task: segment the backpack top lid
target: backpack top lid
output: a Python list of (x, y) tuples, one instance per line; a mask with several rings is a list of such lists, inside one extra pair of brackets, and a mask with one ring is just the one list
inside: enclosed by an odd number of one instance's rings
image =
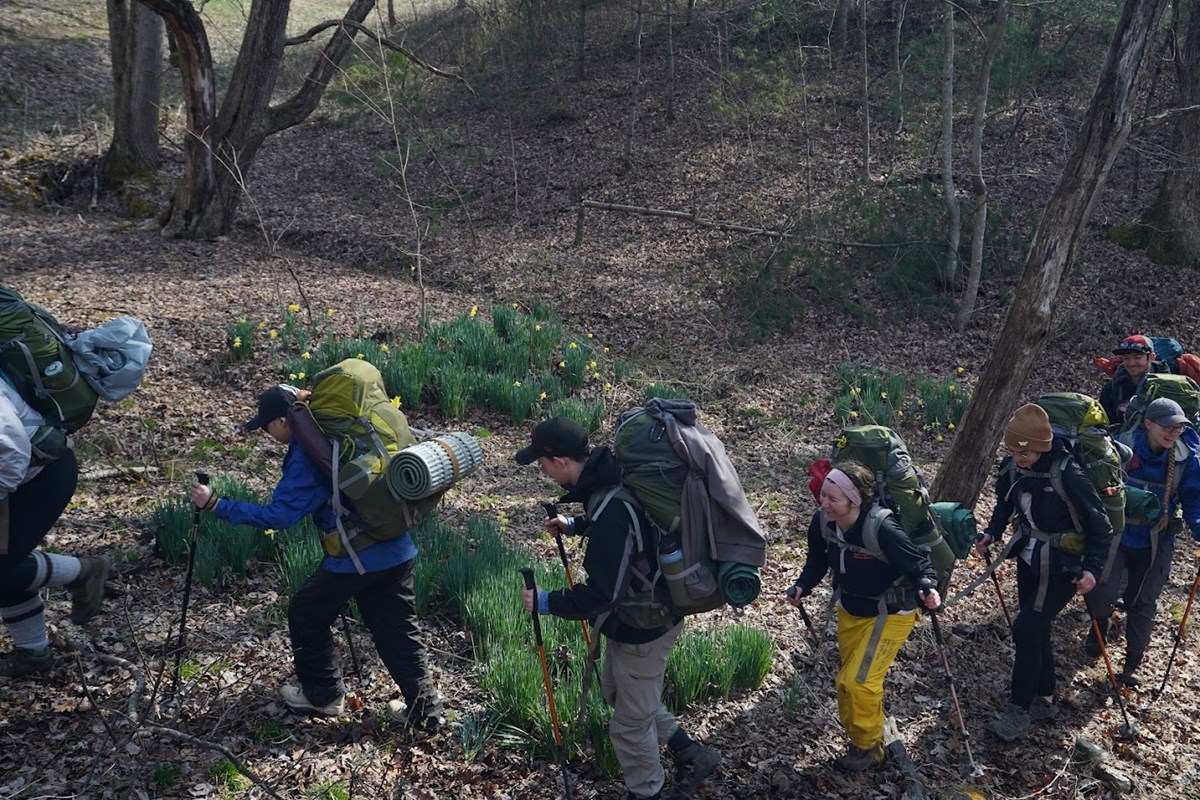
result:
[(1056, 436), (1063, 436), (1073, 441), (1082, 433), (1097, 428), (1106, 429), (1109, 423), (1107, 414), (1097, 400), (1087, 395), (1075, 392), (1052, 392), (1041, 395), (1036, 401), (1047, 413)]
[(362, 359), (350, 358), (337, 363), (317, 374), (308, 406), (315, 421), (326, 436), (340, 440), (343, 458), (351, 457), (365, 447), (370, 449), (372, 442), (362, 440), (376, 433), (390, 452), (395, 452), (416, 442), (409, 428), (405, 415), (393, 404), (388, 396), (381, 373), (374, 365)]

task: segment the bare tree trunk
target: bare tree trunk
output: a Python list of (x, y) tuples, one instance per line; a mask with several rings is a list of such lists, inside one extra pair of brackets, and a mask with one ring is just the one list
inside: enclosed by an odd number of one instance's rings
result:
[(675, 85), (676, 71), (674, 47), (674, 29), (673, 14), (674, 0), (666, 0), (666, 11), (668, 27), (668, 63), (666, 117), (667, 123), (673, 123), (675, 119)]
[(576, 34), (576, 54), (575, 79), (581, 81), (585, 79), (585, 55), (586, 33), (586, 18), (587, 0), (578, 0), (577, 9)]
[(844, 62), (849, 58), (848, 21), (849, 8), (852, 0), (837, 0), (834, 19), (833, 56), (835, 60)]
[(954, 0), (946, 0), (943, 4), (943, 58), (942, 81), (942, 135), (941, 139), (942, 185), (944, 199), (947, 209), (947, 245), (942, 280), (947, 289), (952, 291), (958, 267), (958, 251), (961, 234), (961, 210), (957, 195), (954, 174), (953, 145), (955, 43), (954, 38), (955, 10)]
[(104, 160), (104, 181), (110, 185), (118, 185), (131, 176), (153, 174), (159, 166), (159, 116), (161, 101), (161, 74), (163, 67), (164, 24), (162, 18), (134, 0), (108, 0), (107, 4), (114, 91), (113, 138)]
[(1020, 399), (1025, 382), (1047, 339), (1062, 282), (1074, 262), (1075, 250), (1114, 161), (1128, 138), (1134, 101), (1133, 90), (1145, 59), (1148, 40), (1157, 28), (1168, 0), (1127, 0), (1070, 158), (1044, 211), (1022, 275), (994, 349), (977, 386), (950, 451), (935, 480), (932, 493), (937, 499), (974, 505), (994, 461), (995, 449), (1009, 415)]
[(396, 19), (394, 0), (388, 0), (387, 9), (387, 18), (389, 27), (395, 27), (397, 23), (397, 17)]
[(863, 179), (870, 182), (871, 143), (870, 139), (871, 129), (870, 112), (869, 73), (866, 25), (867, 0), (862, 0), (860, 25), (861, 33), (862, 89), (863, 127), (862, 131), (863, 159)]
[(991, 72), (995, 56), (1004, 37), (1007, 19), (1008, 0), (998, 0), (994, 30), (987, 47), (980, 70), (973, 120), (970, 159), (975, 207), (973, 217), (971, 256), (965, 289), (961, 299), (954, 327), (960, 332), (966, 329), (974, 309), (981, 280), (984, 242), (988, 209), (988, 192), (982, 169), (982, 141), (985, 124)]
[(894, 50), (894, 65), (896, 76), (897, 132), (904, 130), (905, 119), (903, 101), (904, 79), (904, 61), (902, 57), (902, 31), (907, 8), (907, 0), (898, 0), (895, 7)]
[(643, 6), (644, 0), (637, 0), (636, 9), (635, 54), (635, 71), (632, 85), (630, 115), (624, 153), (626, 159), (631, 159), (637, 118), (637, 108), (639, 100), (642, 75), (642, 45), (643, 23)]

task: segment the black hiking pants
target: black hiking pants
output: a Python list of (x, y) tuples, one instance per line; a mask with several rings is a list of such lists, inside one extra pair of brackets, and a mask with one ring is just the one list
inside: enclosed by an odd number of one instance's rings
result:
[(1069, 573), (1061, 572), (1049, 576), (1045, 600), (1040, 613), (1033, 608), (1038, 591), (1039, 580), (1033, 569), (1021, 558), (1016, 558), (1020, 610), (1013, 623), (1012, 634), (1015, 651), (1010, 697), (1011, 704), (1029, 709), (1035, 696), (1051, 696), (1055, 692), (1056, 678), (1051, 636), (1052, 624), (1057, 615), (1075, 597), (1076, 589)]
[(435, 695), (428, 665), (428, 659), (415, 609), (414, 574), (415, 558), (393, 568), (361, 575), (334, 573), (318, 569), (295, 594), (289, 606), (289, 628), (295, 668), (301, 687), (310, 702), (321, 706), (334, 701), (341, 693), (341, 671), (334, 658), (331, 625), (350, 599), (354, 598), (365, 622), (371, 632), (377, 652), (401, 691), (409, 709), (421, 709), (433, 701)]
[(44, 467), (38, 475), (9, 495), (9, 536), (6, 554), (0, 555), (0, 607), (13, 607), (32, 600), (39, 593), (24, 590), (36, 576), (36, 563), (31, 555), (55, 524), (73, 496), (78, 479), (78, 465), (74, 452), (69, 450), (64, 456)]

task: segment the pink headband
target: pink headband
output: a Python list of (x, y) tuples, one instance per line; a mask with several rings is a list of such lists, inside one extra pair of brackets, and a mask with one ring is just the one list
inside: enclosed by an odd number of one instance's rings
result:
[(859, 506), (862, 502), (861, 494), (847, 474), (839, 469), (835, 468), (825, 476), (825, 481), (830, 483), (842, 490), (853, 505)]

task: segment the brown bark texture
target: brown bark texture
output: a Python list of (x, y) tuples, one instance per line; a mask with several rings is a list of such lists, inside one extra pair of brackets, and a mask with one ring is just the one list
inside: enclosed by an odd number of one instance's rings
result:
[(115, 185), (137, 174), (153, 174), (159, 166), (159, 135), (158, 126), (161, 91), (160, 73), (162, 69), (164, 29), (162, 18), (135, 0), (108, 0), (107, 7), (114, 89), (113, 138), (106, 156), (104, 168), (106, 182)]
[(1144, 62), (1148, 42), (1160, 21), (1168, 0), (1127, 0), (1075, 145), (1041, 219), (1009, 311), (952, 446), (931, 488), (935, 499), (974, 505), (994, 462), (995, 451), (1011, 411), (1019, 404), (1023, 387), (1048, 338), (1060, 290), (1093, 207), (1115, 159), (1128, 138), (1134, 101), (1134, 88)]

